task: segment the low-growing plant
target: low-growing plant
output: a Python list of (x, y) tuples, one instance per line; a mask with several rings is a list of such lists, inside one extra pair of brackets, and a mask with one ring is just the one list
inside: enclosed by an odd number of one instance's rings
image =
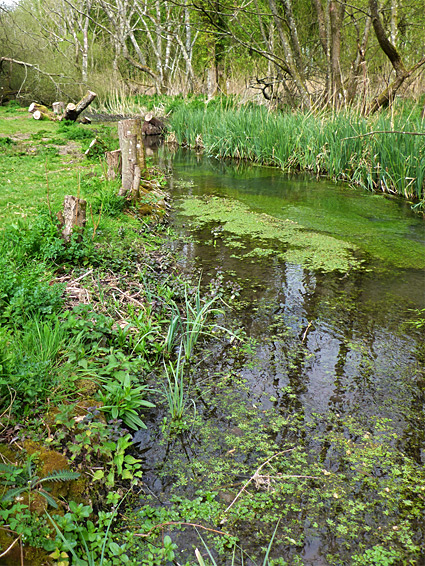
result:
[(52, 516), (46, 512), (47, 517), (55, 529), (57, 536), (55, 541), (49, 545), (51, 550), (54, 545), (55, 549), (51, 557), (57, 559), (62, 558), (61, 564), (65, 565), (74, 564), (78, 566), (119, 566), (123, 564), (129, 566), (135, 566), (134, 561), (129, 558), (129, 551), (135, 542), (132, 533), (121, 533), (117, 536), (113, 531), (113, 526), (117, 518), (118, 509), (127, 496), (123, 496), (111, 511), (99, 511), (97, 517), (93, 517), (93, 510), (91, 506), (69, 502), (69, 511), (64, 515), (56, 515)]
[(56, 221), (51, 215), (47, 207), (42, 207), (35, 218), (29, 222), (19, 221), (14, 225), (9, 226), (7, 230), (2, 233), (3, 244), (5, 250), (12, 250), (18, 261), (28, 261), (28, 259), (34, 259), (58, 263), (71, 262), (75, 264), (86, 264), (95, 259), (95, 250), (92, 238), (87, 229), (81, 234), (73, 234), (68, 245), (63, 239)]
[(2, 502), (9, 502), (14, 500), (26, 492), (28, 499), (28, 505), (31, 505), (31, 499), (35, 493), (41, 495), (51, 507), (58, 508), (58, 504), (49, 492), (50, 488), (43, 485), (47, 482), (62, 482), (74, 480), (80, 477), (79, 473), (68, 470), (57, 470), (44, 477), (40, 477), (36, 472), (36, 466), (32, 457), (29, 457), (23, 466), (0, 463), (0, 472), (2, 476), (0, 480), (0, 484), (10, 487), (2, 498)]
[[(75, 419), (72, 406), (64, 406), (56, 416), (55, 421), (59, 427), (52, 441), (53, 446), (61, 447), (77, 465), (81, 465), (91, 470), (95, 470), (92, 474), (92, 479), (109, 489), (114, 488), (119, 481), (129, 480), (133, 482), (142, 476), (140, 460), (132, 456), (128, 451), (132, 446), (132, 437), (122, 425), (122, 420), (116, 420), (105, 422), (100, 419), (100, 411), (98, 407), (87, 408), (87, 416)], [(101, 493), (96, 493), (97, 497), (102, 498)]]
[(146, 408), (152, 408), (156, 406), (145, 399), (146, 392), (149, 391), (147, 385), (142, 385), (138, 384), (134, 376), (130, 376), (129, 372), (124, 370), (114, 371), (112, 377), (102, 384), (102, 390), (98, 395), (99, 399), (102, 403), (101, 410), (109, 414), (114, 419), (122, 419), (125, 424), (133, 430), (136, 430), (147, 427), (139, 416), (139, 410)]

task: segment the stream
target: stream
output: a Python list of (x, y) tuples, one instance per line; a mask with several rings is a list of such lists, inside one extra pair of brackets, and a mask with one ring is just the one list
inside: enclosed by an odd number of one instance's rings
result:
[[(423, 331), (409, 323), (425, 305), (425, 225), (423, 219), (413, 213), (408, 202), (303, 175), (288, 176), (276, 169), (213, 159), (182, 149), (172, 152), (162, 146), (155, 155), (156, 163), (169, 173), (169, 188), (173, 201), (172, 225), (180, 238), (173, 245), (179, 252), (184, 270), (200, 269), (204, 289), (222, 285), (239, 300), (237, 310), (228, 309), (219, 322), (244, 334), (244, 346), (236, 350), (229, 339), (205, 339), (204, 349), (211, 354), (198, 361), (192, 386), (199, 416), (212, 423), (210, 433), (242, 437), (249, 425), (234, 413), (238, 403), (251, 407), (246, 422), (261, 423), (261, 414), (290, 416), (324, 435), (344, 428), (345, 438), (356, 439), (346, 423), (367, 429), (378, 419), (387, 423), (394, 436), (390, 444), (420, 467), (425, 465), (424, 401), (425, 387)], [(141, 433), (137, 439), (145, 465), (145, 482), (158, 501), (168, 501), (172, 493), (194, 499), (197, 489), (174, 472), (178, 461), (183, 466), (197, 458), (208, 460), (220, 454), (219, 447), (205, 448), (205, 441), (196, 430), (159, 448), (152, 433)], [(281, 539), (274, 548), (276, 564), (358, 564), (334, 548), (343, 547), (344, 538), (331, 537), (324, 526), (303, 516), (302, 543), (291, 544), (291, 538)], [(289, 427), (283, 432), (271, 426), (275, 444), (301, 443), (320, 454), (321, 462), (331, 470), (342, 470), (331, 450), (305, 432)], [(247, 550), (246, 564), (263, 564), (251, 526), (238, 540)], [(254, 471), (262, 461), (255, 446), (237, 460)], [(216, 376), (225, 376), (232, 396), (221, 406), (213, 400), (225, 390), (215, 385)], [(178, 546), (201, 545), (197, 534), (178, 534)], [(239, 489), (223, 488), (217, 497), (231, 503)], [(416, 533), (418, 543), (423, 545), (423, 526)], [(206, 490), (211, 483), (200, 481), (200, 486)], [(381, 518), (376, 519), (365, 520), (377, 526)], [(182, 556), (193, 558), (193, 550)]]

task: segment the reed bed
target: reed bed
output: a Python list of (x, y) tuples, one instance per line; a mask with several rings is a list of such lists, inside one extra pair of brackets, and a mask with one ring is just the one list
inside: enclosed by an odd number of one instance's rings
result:
[(309, 171), (337, 180), (343, 180), (373, 190), (402, 195), (407, 198), (425, 200), (425, 142), (424, 123), (421, 119), (382, 115), (367, 119), (353, 112), (312, 114), (296, 113), (273, 113), (262, 107), (231, 109), (217, 107), (192, 109), (181, 106), (173, 112), (170, 122), (178, 143), (192, 147), (203, 146), (209, 155), (224, 158), (234, 158), (252, 161), (260, 164), (277, 166), (286, 171)]

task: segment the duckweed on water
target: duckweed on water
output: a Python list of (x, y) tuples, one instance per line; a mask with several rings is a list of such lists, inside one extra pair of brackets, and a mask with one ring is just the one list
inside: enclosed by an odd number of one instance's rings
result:
[[(219, 223), (227, 245), (240, 249), (242, 244), (249, 238), (261, 243), (248, 253), (244, 253), (244, 257), (274, 256), (283, 261), (302, 265), (308, 268), (328, 272), (337, 270), (344, 272), (361, 267), (363, 261), (356, 257), (357, 249), (354, 245), (325, 234), (317, 233), (307, 230), (303, 226), (292, 220), (275, 218), (265, 213), (257, 213), (235, 200), (216, 197), (206, 197), (202, 198), (190, 197), (181, 203), (181, 211), (184, 215), (196, 218), (196, 227), (200, 228), (209, 223)], [(243, 254), (242, 249), (239, 253)]]

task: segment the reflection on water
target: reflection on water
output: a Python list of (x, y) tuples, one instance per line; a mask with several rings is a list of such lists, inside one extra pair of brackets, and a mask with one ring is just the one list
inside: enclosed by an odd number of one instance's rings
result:
[[(176, 206), (182, 197), (210, 194), (239, 200), (259, 211), (297, 221), (311, 229), (323, 230), (325, 226), (330, 234), (356, 242), (367, 259), (367, 269), (349, 273), (314, 273), (298, 265), (282, 263), (269, 258), (241, 259), (217, 237), (211, 243), (211, 228), (194, 234), (194, 240), (188, 242), (185, 237), (188, 220), (176, 213), (173, 223), (183, 236), (182, 253), (188, 266), (195, 262), (202, 270), (206, 279), (214, 277), (218, 270), (232, 274), (226, 277), (243, 285), (242, 298), (248, 302), (242, 313), (238, 313), (249, 336), (258, 339), (255, 368), (244, 368), (244, 377), (250, 382), (253, 396), (260, 398), (265, 391), (277, 399), (276, 403), (286, 403), (286, 396), (281, 393), (282, 388), (289, 387), (295, 392), (306, 416), (314, 412), (354, 413), (365, 422), (372, 414), (394, 419), (410, 450), (419, 458), (423, 447), (423, 369), (416, 356), (420, 338), (405, 321), (413, 317), (411, 309), (425, 308), (425, 271), (412, 267), (425, 262), (425, 233), (423, 220), (414, 215), (405, 202), (388, 200), (381, 196), (303, 177), (288, 178), (275, 169), (225, 163), (180, 150), (173, 155), (162, 150), (159, 157), (162, 166), (172, 173), (170, 187)], [(301, 343), (305, 346), (299, 353), (294, 345)]]
[[(204, 158), (193, 153), (178, 151), (173, 155), (161, 149), (157, 160), (170, 174), (170, 188), (176, 209), (172, 221), (181, 238), (182, 265), (190, 269), (194, 262), (202, 271), (205, 283), (221, 275), (229, 285), (240, 284), (243, 308), (232, 315), (234, 323), (244, 328), (253, 345), (252, 350), (234, 359), (225, 345), (212, 341), (207, 347), (214, 353), (199, 366), (200, 376), (236, 371), (248, 382), (249, 398), (254, 405), (266, 408), (273, 405), (285, 416), (291, 408), (307, 422), (316, 414), (324, 415), (323, 427), (329, 430), (325, 415), (349, 415), (366, 427), (373, 417), (389, 417), (397, 433), (399, 446), (419, 462), (425, 464), (424, 412), (425, 384), (423, 335), (407, 322), (413, 318), (413, 309), (425, 308), (425, 237), (424, 222), (413, 214), (407, 203), (304, 177), (290, 178), (273, 169), (237, 165)], [(322, 273), (312, 271), (296, 264), (285, 263), (272, 256), (257, 258), (240, 256), (227, 245), (216, 226), (204, 226), (198, 230), (191, 228), (189, 219), (178, 212), (179, 201), (190, 196), (212, 195), (239, 200), (256, 211), (298, 222), (309, 229), (327, 233), (357, 245), (366, 267), (359, 271)], [(306, 542), (302, 551), (304, 563), (315, 566), (328, 564), (324, 557), (334, 543), (309, 532), (306, 526)], [(194, 444), (185, 453), (188, 461), (203, 448)], [(215, 417), (224, 432), (231, 424), (218, 413)], [(256, 246), (247, 237), (245, 252)], [(228, 431), (237, 435), (237, 429)]]

